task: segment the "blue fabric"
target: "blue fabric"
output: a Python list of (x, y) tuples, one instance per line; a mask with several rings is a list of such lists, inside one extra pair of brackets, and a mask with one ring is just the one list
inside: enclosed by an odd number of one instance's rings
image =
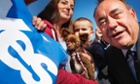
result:
[[(59, 43), (58, 43), (52, 39), (44, 33), (38, 33), (37, 31), (32, 24), (32, 16), (28, 10), (23, 0), (0, 0), (1, 5), (0, 6), (0, 12), (3, 13), (0, 17), (0, 44), (0, 84), (56, 84), (56, 80), (59, 66), (62, 65), (62, 66), (66, 63), (67, 59), (66, 53), (65, 52)], [(8, 12), (6, 14), (5, 10), (6, 11)], [(8, 8), (9, 5), (9, 10)]]

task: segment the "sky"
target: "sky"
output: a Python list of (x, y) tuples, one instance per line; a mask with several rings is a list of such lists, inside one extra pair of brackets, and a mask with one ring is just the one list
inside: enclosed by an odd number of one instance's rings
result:
[[(93, 29), (95, 32), (95, 29), (97, 26), (95, 21), (93, 17), (94, 10), (97, 4), (97, 0), (75, 0), (76, 4), (75, 2), (75, 7), (73, 16), (72, 20), (74, 21), (76, 19), (80, 17), (85, 17), (92, 21), (94, 26), (94, 29)], [(39, 12), (43, 9), (50, 0), (39, 0), (33, 3), (28, 6), (29, 12), (30, 10), (32, 15), (37, 15), (38, 13)], [(139, 22), (140, 22), (140, 0), (126, 0), (134, 9), (136, 12)]]

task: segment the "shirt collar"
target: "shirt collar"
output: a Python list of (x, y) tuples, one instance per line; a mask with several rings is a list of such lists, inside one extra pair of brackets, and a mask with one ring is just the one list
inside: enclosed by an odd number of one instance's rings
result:
[[(128, 50), (128, 49), (122, 49), (123, 55), (126, 56), (126, 54)], [(136, 51), (136, 45), (133, 45), (130, 49), (132, 51)]]

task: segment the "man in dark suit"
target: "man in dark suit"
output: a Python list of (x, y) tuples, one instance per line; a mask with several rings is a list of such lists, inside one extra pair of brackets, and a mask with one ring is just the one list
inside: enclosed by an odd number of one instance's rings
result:
[[(128, 5), (125, 1), (126, 0), (100, 0), (100, 1), (96, 9), (95, 10), (94, 16), (97, 24), (101, 31), (103, 35), (104, 40), (111, 45), (107, 50), (106, 53), (106, 59), (108, 66), (108, 73), (110, 77), (110, 80), (111, 84), (140, 84), (140, 38), (138, 38), (140, 35), (139, 24), (137, 18), (136, 13), (133, 8)], [(136, 52), (136, 56), (134, 53), (130, 55), (127, 55), (131, 52), (130, 51)]]

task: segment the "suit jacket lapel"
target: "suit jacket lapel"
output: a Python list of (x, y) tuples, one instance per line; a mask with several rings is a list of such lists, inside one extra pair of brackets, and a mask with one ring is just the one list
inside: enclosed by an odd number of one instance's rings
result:
[(121, 81), (121, 83), (125, 83), (124, 82), (127, 84), (134, 84), (134, 80), (135, 81), (131, 72), (131, 69), (130, 71), (128, 64), (127, 66), (127, 61), (125, 59), (123, 54), (121, 50), (116, 48), (112, 46), (111, 47), (107, 53), (106, 51), (106, 57), (109, 63), (108, 64), (108, 69), (111, 70), (112, 73), (110, 74), (113, 74), (115, 76), (116, 80)]
[(137, 54), (139, 65), (140, 63), (140, 24), (139, 26), (139, 33), (138, 40), (136, 44)]
[[(136, 44), (136, 48), (138, 61), (138, 65), (139, 67), (137, 69), (137, 71), (138, 69), (137, 74), (139, 77), (138, 77), (140, 81), (140, 29), (139, 29), (139, 33), (138, 40)], [(139, 27), (140, 28), (140, 24)]]

